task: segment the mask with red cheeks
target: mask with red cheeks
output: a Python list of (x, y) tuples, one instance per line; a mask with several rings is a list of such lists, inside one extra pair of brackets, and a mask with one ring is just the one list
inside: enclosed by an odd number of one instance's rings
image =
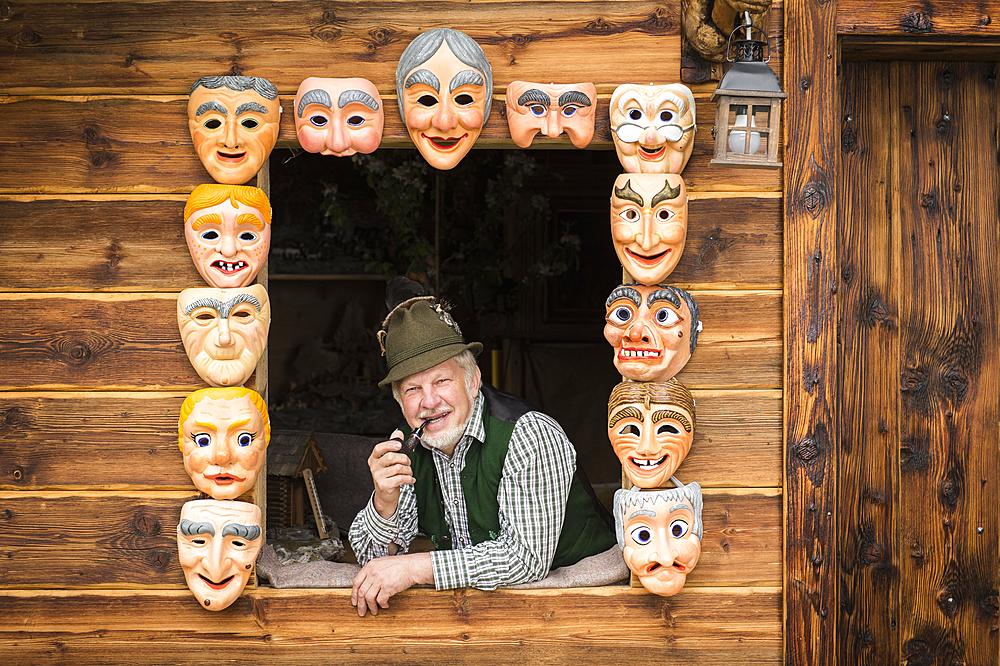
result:
[(559, 85), (514, 81), (506, 87), (506, 115), (511, 136), (515, 144), (523, 149), (530, 146), (536, 134), (540, 132), (546, 137), (557, 138), (565, 131), (576, 148), (585, 148), (591, 141), (595, 130), (596, 86), (591, 83), (567, 84)]
[(370, 154), (380, 146), (384, 124), (383, 104), (377, 89), (372, 82), (362, 78), (325, 78), (309, 77), (300, 84), (294, 103), (296, 133), (300, 144), (307, 152), (342, 157), (353, 155), (357, 153)]
[(683, 177), (673, 174), (623, 174), (618, 176), (612, 190), (610, 219), (612, 240), (620, 263), (634, 281), (647, 285), (658, 284), (671, 274), (680, 261), (686, 241), (688, 210), (687, 193)]
[(196, 187), (189, 197), (185, 209), (185, 239), (196, 268), (205, 281), (213, 287), (224, 288), (246, 287), (252, 283), (267, 259), (271, 233), (271, 208), (266, 194), (257, 187), (234, 185), (204, 184)]
[(676, 378), (665, 382), (622, 382), (614, 388), (608, 402), (608, 437), (628, 479), (635, 486), (641, 488), (658, 488), (666, 486), (690, 450), (695, 435), (695, 412), (693, 396)]
[(623, 84), (616, 88), (610, 100), (610, 120), (613, 140), (618, 157), (625, 171), (631, 173), (664, 173), (681, 174), (693, 150), (695, 126), (695, 106), (692, 91), (682, 84), (656, 85)]
[(666, 285), (653, 285), (625, 284), (616, 288), (606, 300), (606, 323), (604, 331), (605, 338), (614, 349), (614, 365), (623, 376), (634, 381), (647, 381), (664, 382), (675, 376), (691, 358), (702, 325), (698, 318), (698, 308), (693, 298), (684, 290)]

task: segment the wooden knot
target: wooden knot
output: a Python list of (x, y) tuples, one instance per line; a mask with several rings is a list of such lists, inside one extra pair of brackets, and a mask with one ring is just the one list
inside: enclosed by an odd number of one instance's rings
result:
[(337, 21), (336, 11), (332, 8), (324, 9), (321, 19), (325, 23), (333, 23)]
[(928, 33), (933, 31), (933, 23), (929, 14), (919, 11), (911, 11), (904, 15), (900, 22), (901, 29), (905, 32), (913, 34), (921, 34)]
[(396, 39), (397, 31), (384, 27), (378, 27), (369, 31), (370, 40), (366, 46), (369, 51), (373, 52), (380, 48), (391, 44)]
[(528, 45), (532, 41), (532, 37), (530, 35), (519, 33), (510, 36), (507, 40), (509, 43), (518, 48), (522, 48)]
[(807, 438), (793, 446), (793, 452), (800, 461), (806, 464), (812, 463), (819, 457), (820, 453), (819, 447), (812, 438)]
[(827, 189), (824, 183), (816, 181), (810, 181), (803, 189), (800, 198), (800, 202), (806, 211), (815, 217), (826, 207), (829, 198)]
[(951, 509), (955, 509), (962, 494), (963, 482), (961, 470), (955, 466), (951, 466), (946, 472), (940, 483), (939, 490), (939, 498), (942, 504)]
[(327, 43), (336, 41), (342, 36), (342, 30), (332, 25), (321, 25), (313, 27), (310, 31), (311, 36), (316, 39)]
[(7, 3), (0, 3), (0, 21), (8, 21), (14, 18), (15, 13), (13, 8), (11, 4)]
[(130, 522), (130, 529), (137, 535), (146, 537), (157, 536), (161, 533), (161, 522), (156, 518), (148, 514), (141, 507), (135, 514)]
[(611, 33), (614, 31), (614, 27), (602, 17), (599, 17), (585, 24), (584, 32), (588, 34), (599, 35), (606, 35)]
[(857, 133), (853, 126), (845, 126), (842, 131), (841, 140), (841, 146), (844, 153), (851, 153), (855, 151), (857, 147)]
[(21, 28), (21, 30), (11, 36), (11, 42), (16, 46), (33, 46), (38, 44), (41, 40), (41, 36), (30, 27), (26, 25)]

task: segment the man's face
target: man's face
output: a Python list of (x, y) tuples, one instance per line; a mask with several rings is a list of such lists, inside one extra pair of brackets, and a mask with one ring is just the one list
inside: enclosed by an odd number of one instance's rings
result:
[(480, 373), (476, 367), (471, 393), (465, 383), (465, 373), (455, 357), (424, 371), (402, 379), (398, 387), (404, 419), (411, 428), (415, 428), (428, 419), (432, 419), (423, 432), (422, 440), (433, 448), (448, 449), (455, 445), (464, 433), (480, 383)]
[(515, 81), (508, 85), (506, 93), (507, 120), (512, 138), (516, 145), (522, 148), (530, 146), (535, 135), (539, 132), (550, 138), (557, 138), (564, 130), (576, 148), (584, 148), (592, 141), (595, 125), (596, 86), (591, 83), (558, 85)]
[(243, 184), (255, 176), (274, 147), (279, 132), (280, 104), (278, 99), (269, 100), (252, 90), (236, 91), (225, 88), (210, 89), (200, 86), (191, 93), (188, 106), (189, 128), (196, 151), (206, 170), (217, 182), (227, 184)]
[(183, 436), (181, 445), (185, 469), (198, 490), (216, 499), (234, 499), (253, 489), (265, 459), (267, 443), (263, 416), (247, 395), (228, 399), (205, 397), (197, 403), (188, 417), (181, 425)]
[(198, 601), (206, 610), (217, 611), (227, 608), (239, 597), (249, 578), (254, 563), (263, 543), (261, 532), (261, 513), (259, 507), (251, 503), (208, 500), (193, 500), (184, 504), (177, 530), (178, 554), (187, 585)]
[(185, 237), (192, 258), (199, 273), (208, 284), (221, 288), (244, 287), (252, 283), (267, 258), (271, 232), (270, 225), (266, 223), (264, 214), (256, 208), (237, 202), (235, 206), (228, 200), (217, 205), (194, 211), (185, 222)]
[(616, 253), (621, 264), (635, 281), (649, 285), (660, 283), (671, 273), (680, 261), (686, 240), (688, 209), (686, 188), (682, 177), (674, 174), (622, 174), (615, 180), (611, 200), (611, 234)]
[(613, 291), (606, 308), (605, 338), (614, 348), (614, 365), (623, 376), (634, 381), (647, 381), (664, 382), (677, 374), (691, 357), (690, 340), (693, 323), (691, 313), (685, 301), (673, 292), (658, 285), (622, 285)]
[(674, 404), (652, 402), (648, 407), (642, 403), (628, 403), (617, 405), (610, 412), (608, 427), (608, 436), (628, 478), (634, 486), (641, 488), (658, 488), (665, 487), (690, 450), (694, 436), (694, 418), (684, 407)]
[(197, 288), (183, 290), (178, 297), (177, 311), (178, 323), (185, 350), (194, 368), (205, 382), (213, 386), (240, 386), (251, 376), (266, 345), (270, 319), (270, 308), (267, 293), (262, 285), (253, 285), (249, 287), (229, 289)]
[(652, 593), (663, 596), (673, 596), (683, 589), (688, 574), (696, 565), (701, 555), (701, 540), (694, 532), (694, 508), (686, 501), (659, 501), (650, 503), (646, 502), (636, 505), (627, 504), (623, 509), (623, 536), (624, 540), (623, 555), (628, 568), (636, 574), (643, 586)]
[(431, 166), (441, 170), (453, 169), (471, 149), (480, 134), (485, 121), (486, 95), (486, 81), (483, 73), (461, 62), (451, 51), (445, 41), (430, 59), (406, 73), (402, 103), (406, 126), (411, 139), (421, 154)]
[(342, 157), (353, 155), (357, 153), (368, 154), (377, 149), (381, 141), (384, 124), (384, 111), (382, 101), (377, 89), (372, 82), (362, 78), (322, 78), (312, 77), (304, 80), (299, 86), (294, 105), (296, 133), (300, 144), (307, 152)]
[(654, 86), (650, 85), (624, 84), (616, 88), (610, 102), (610, 116), (614, 145), (625, 171), (632, 173), (664, 173), (681, 174), (693, 150), (695, 112), (690, 90), (681, 84)]

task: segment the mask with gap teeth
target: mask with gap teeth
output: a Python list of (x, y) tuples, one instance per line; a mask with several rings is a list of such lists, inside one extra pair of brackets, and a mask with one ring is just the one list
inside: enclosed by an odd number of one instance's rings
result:
[(185, 207), (184, 226), (185, 239), (197, 270), (204, 280), (213, 287), (225, 288), (244, 287), (252, 284), (267, 259), (271, 233), (271, 208), (266, 194), (256, 187), (232, 185), (205, 184), (197, 186), (190, 196)]

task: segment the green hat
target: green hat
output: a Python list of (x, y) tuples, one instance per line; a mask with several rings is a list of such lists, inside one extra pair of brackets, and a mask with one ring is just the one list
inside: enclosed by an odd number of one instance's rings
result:
[(396, 306), (385, 319), (378, 335), (379, 342), (387, 361), (388, 375), (378, 383), (380, 388), (409, 376), (429, 369), (467, 350), (477, 355), (482, 351), (482, 344), (478, 342), (466, 343), (458, 326), (444, 307), (434, 297), (425, 296), (408, 299)]

